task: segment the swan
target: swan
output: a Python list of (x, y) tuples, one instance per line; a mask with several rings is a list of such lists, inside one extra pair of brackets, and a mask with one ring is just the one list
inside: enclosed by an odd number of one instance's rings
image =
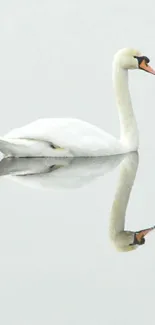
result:
[(145, 71), (155, 75), (155, 71), (148, 65), (149, 59), (141, 54), (138, 50), (125, 48), (118, 51), (115, 55), (113, 61), (113, 82), (120, 123), (120, 140), (107, 133), (96, 126), (82, 120), (70, 118), (49, 118), (39, 119), (27, 125), (12, 130), (1, 138), (0, 136), (0, 150), (4, 156), (9, 157), (88, 157), (113, 155), (125, 153), (133, 151), (137, 151), (139, 143), (137, 125), (132, 107), (128, 85), (128, 70), (137, 69)]
[(139, 153), (136, 152), (127, 154), (121, 163), (120, 168), (120, 174), (115, 195), (111, 210), (110, 216), (109, 229), (109, 235), (110, 239), (118, 251), (126, 252), (134, 250), (141, 245), (145, 243), (145, 236), (150, 232), (155, 229), (155, 226), (145, 229), (138, 231), (130, 231), (124, 230), (125, 224), (125, 216), (128, 203), (131, 192), (135, 179), (137, 171), (139, 161), (138, 160), (138, 154)]

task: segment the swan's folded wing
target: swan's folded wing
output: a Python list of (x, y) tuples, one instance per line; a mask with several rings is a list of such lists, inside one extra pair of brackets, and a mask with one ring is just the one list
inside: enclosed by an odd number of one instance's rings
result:
[(117, 154), (121, 153), (120, 148), (120, 142), (109, 134), (103, 131), (97, 127), (88, 123), (77, 119), (59, 118), (52, 118), (50, 119), (40, 119), (20, 128), (15, 129), (10, 132), (3, 137), (6, 138), (15, 138), (41, 140), (47, 141), (52, 143), (57, 146), (64, 148), (71, 151), (75, 156), (83, 156), (87, 154), (87, 156), (106, 155)]

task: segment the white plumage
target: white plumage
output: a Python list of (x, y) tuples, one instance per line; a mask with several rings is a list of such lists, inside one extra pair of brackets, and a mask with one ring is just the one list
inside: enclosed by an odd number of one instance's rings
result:
[[(16, 144), (24, 144), (25, 139), (31, 141), (27, 141), (27, 146), (31, 145), (32, 141), (37, 140), (40, 148), (41, 142), (44, 147), (45, 144), (45, 148), (42, 149), (40, 153), (42, 155), (44, 150), (44, 156), (49, 155), (48, 151), (50, 150), (50, 155), (53, 156), (71, 156), (101, 156), (122, 153), (121, 150), (119, 141), (109, 134), (105, 132), (97, 127), (88, 123), (77, 119), (61, 118), (50, 118), (48, 119), (40, 119), (29, 124), (23, 127), (13, 130), (6, 135), (3, 139), (8, 140), (12, 139), (12, 142)], [(50, 148), (50, 143), (57, 147), (63, 148), (64, 150), (57, 150)]]

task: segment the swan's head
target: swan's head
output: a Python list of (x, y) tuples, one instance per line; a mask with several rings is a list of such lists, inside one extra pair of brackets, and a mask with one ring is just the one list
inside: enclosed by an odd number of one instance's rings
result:
[(118, 234), (115, 239), (114, 241), (115, 247), (118, 251), (125, 252), (131, 251), (146, 243), (145, 242), (145, 236), (150, 232), (155, 229), (155, 227), (150, 227), (152, 228), (145, 229), (135, 232), (128, 231), (124, 231)]
[(114, 63), (115, 63), (124, 69), (139, 69), (148, 72), (152, 74), (155, 74), (155, 70), (153, 70), (151, 66), (148, 64), (150, 61), (148, 57), (142, 54), (137, 50), (133, 49), (125, 48), (120, 50), (115, 54), (114, 59)]

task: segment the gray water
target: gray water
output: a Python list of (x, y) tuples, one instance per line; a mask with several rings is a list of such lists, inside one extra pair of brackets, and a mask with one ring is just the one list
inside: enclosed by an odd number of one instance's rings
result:
[[(110, 210), (112, 205), (119, 175), (119, 166), (107, 174), (96, 177), (78, 188), (68, 189), (64, 188), (43, 190), (14, 181), (15, 179), (1, 176), (0, 257), (0, 321), (3, 325), (8, 324), (38, 325), (49, 324), (87, 324), (92, 325), (109, 324), (154, 324), (155, 276), (155, 232), (147, 236), (146, 244), (129, 253), (118, 253), (110, 242), (108, 230)], [(119, 137), (119, 125), (111, 79), (111, 64), (114, 53), (124, 46), (137, 48), (151, 59), (151, 64), (155, 69), (154, 22), (154, 2), (150, 0), (146, 2), (136, 1), (110, 0), (106, 2), (100, 0), (92, 1), (84, 0), (30, 1), (6, 0), (0, 7), (0, 100), (1, 114), (0, 127), (2, 135), (11, 129), (25, 124), (41, 117), (74, 117), (83, 119), (98, 126)], [(155, 111), (155, 77), (138, 71), (130, 72), (130, 87), (140, 134), (139, 166), (126, 215), (126, 228), (136, 230), (155, 225), (154, 179), (155, 151), (154, 141), (155, 135), (154, 121)], [(4, 166), (0, 165), (0, 174), (4, 172)]]

